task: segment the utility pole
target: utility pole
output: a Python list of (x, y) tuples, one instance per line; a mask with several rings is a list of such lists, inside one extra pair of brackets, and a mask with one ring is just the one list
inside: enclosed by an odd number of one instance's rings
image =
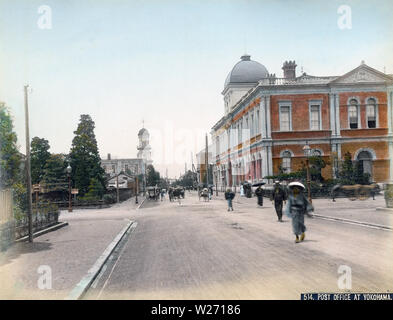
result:
[(31, 180), (30, 154), (30, 146), (29, 127), (29, 123), (28, 100), (28, 85), (24, 85), (24, 95), (25, 117), (25, 122), (26, 144), (26, 160), (25, 164), (26, 172), (27, 196), (28, 204), (27, 208), (28, 220), (28, 238), (29, 242), (33, 242), (33, 234), (32, 211), (32, 196), (31, 187), (32, 189)]
[(205, 160), (206, 182), (207, 186), (209, 183), (209, 179), (208, 172), (209, 174), (208, 167), (208, 137), (206, 132), (205, 143)]
[(117, 192), (117, 203), (119, 203), (119, 182), (118, 178), (120, 173), (118, 174), (117, 174), (116, 178)]
[(135, 176), (135, 203), (138, 204), (138, 191), (139, 193), (138, 186), (138, 176)]

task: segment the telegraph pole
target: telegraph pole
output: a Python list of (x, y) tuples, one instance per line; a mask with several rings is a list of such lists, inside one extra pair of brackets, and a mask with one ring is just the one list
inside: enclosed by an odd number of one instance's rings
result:
[(205, 143), (205, 160), (206, 176), (206, 182), (207, 186), (209, 184), (208, 167), (208, 137), (206, 132)]
[(117, 191), (117, 203), (119, 203), (119, 178), (118, 178), (120, 173), (119, 174), (118, 173), (116, 177), (116, 181), (117, 189), (116, 187)]
[(135, 179), (135, 203), (138, 204), (138, 191), (139, 193), (138, 186), (138, 177), (136, 174)]
[(28, 203), (27, 209), (28, 219), (28, 238), (29, 242), (33, 242), (33, 236), (32, 213), (32, 196), (31, 187), (32, 189), (31, 180), (30, 155), (30, 146), (29, 127), (29, 123), (28, 100), (28, 85), (24, 85), (24, 96), (25, 118), (25, 122), (26, 144), (26, 159), (25, 163), (26, 175), (27, 193), (28, 199), (27, 197)]

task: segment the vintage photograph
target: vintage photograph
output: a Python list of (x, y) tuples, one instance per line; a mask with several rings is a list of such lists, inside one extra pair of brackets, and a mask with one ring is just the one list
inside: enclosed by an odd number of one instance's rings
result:
[[(0, 0), (0, 300), (156, 300), (146, 312), (156, 320), (168, 315), (183, 318), (204, 315), (236, 316), (246, 311), (240, 300), (393, 300), (393, 2), (389, 0), (368, 1), (352, 0), (222, 0)], [(183, 307), (178, 301), (200, 301), (191, 307)], [(223, 301), (218, 305), (209, 305), (209, 301)]]

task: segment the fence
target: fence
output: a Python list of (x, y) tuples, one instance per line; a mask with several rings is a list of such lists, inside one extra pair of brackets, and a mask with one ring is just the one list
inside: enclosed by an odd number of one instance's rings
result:
[[(13, 206), (13, 198), (11, 189), (0, 190), (0, 250), (2, 251), (7, 249), (15, 240), (28, 235), (28, 218), (26, 213), (14, 217)], [(36, 203), (33, 207), (32, 217), (33, 227), (33, 232), (36, 232), (45, 228), (49, 227), (58, 223), (59, 211), (58, 206), (52, 203), (39, 203), (37, 207)]]
[[(35, 207), (33, 206), (32, 216), (33, 232), (36, 232), (56, 224), (58, 223), (59, 209), (57, 205), (52, 203), (40, 203)], [(19, 219), (15, 221), (15, 238), (18, 239), (28, 235), (28, 217), (25, 215)]]
[(14, 240), (15, 238), (15, 222), (13, 218), (12, 190), (9, 189), (5, 190), (0, 190), (0, 251), (7, 249)]
[(12, 190), (8, 189), (6, 190), (1, 190), (0, 193), (0, 223), (3, 223), (9, 221), (13, 218), (12, 201)]

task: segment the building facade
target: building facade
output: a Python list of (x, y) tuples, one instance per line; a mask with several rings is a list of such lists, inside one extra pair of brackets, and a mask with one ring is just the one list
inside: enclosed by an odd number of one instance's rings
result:
[(393, 152), (393, 77), (368, 66), (363, 62), (356, 68), (341, 76), (312, 76), (305, 73), (296, 77), (296, 61), (286, 61), (282, 67), (284, 75), (281, 79), (274, 74), (269, 74), (266, 67), (250, 59), (249, 55), (244, 55), (228, 75), (222, 93), (224, 97), (224, 115), (213, 127), (211, 133), (215, 180), (220, 188), (238, 186), (241, 182), (262, 180), (267, 176), (273, 176), (283, 171), (287, 173), (298, 170), (305, 159), (303, 148), (307, 143), (314, 153), (321, 156), (331, 164), (321, 171), (324, 178), (334, 178), (339, 170), (339, 164), (345, 153), (350, 152), (353, 160), (358, 160), (364, 173), (370, 173), (372, 181), (385, 182), (392, 180), (393, 166), (391, 159)]
[(107, 159), (101, 159), (101, 165), (104, 170), (106, 174), (112, 177), (121, 173), (122, 172), (130, 176), (145, 175), (146, 167), (153, 162), (151, 159), (151, 148), (149, 142), (149, 134), (146, 128), (142, 128), (138, 134), (139, 143), (137, 147), (138, 153), (136, 158), (116, 159), (112, 159), (110, 154), (108, 154)]
[(132, 158), (126, 159), (112, 159), (109, 153), (107, 159), (101, 159), (101, 165), (105, 172), (107, 174), (112, 177), (122, 172), (126, 173), (133, 176), (136, 175), (140, 175), (144, 173), (145, 164), (143, 159)]

